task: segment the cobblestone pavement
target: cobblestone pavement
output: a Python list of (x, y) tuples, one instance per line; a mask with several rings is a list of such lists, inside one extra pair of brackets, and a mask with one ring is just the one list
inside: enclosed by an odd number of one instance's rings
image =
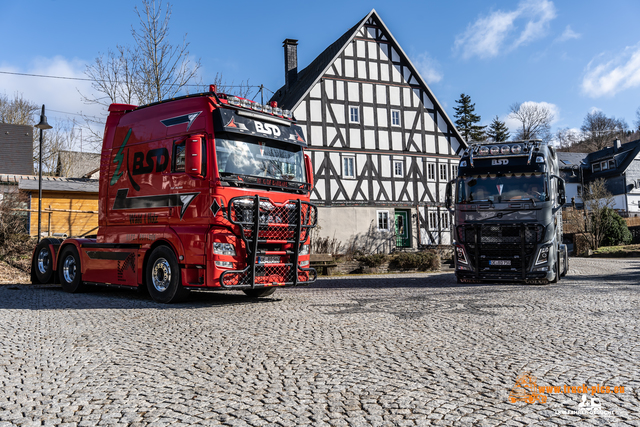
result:
[[(640, 362), (639, 325), (640, 311), (639, 260), (572, 259), (570, 274), (558, 284), (545, 286), (506, 284), (457, 285), (452, 273), (345, 277), (321, 280), (311, 288), (281, 289), (272, 297), (253, 301), (238, 293), (194, 294), (188, 302), (166, 307), (134, 292), (103, 289), (85, 294), (64, 294), (58, 286), (0, 286), (0, 427), (15, 425), (178, 425), (287, 426), (310, 425), (352, 426), (377, 425), (639, 425)], [(546, 403), (509, 402), (517, 377), (526, 372), (537, 379), (537, 386), (624, 386), (624, 393), (596, 394), (604, 412), (578, 415), (560, 413), (580, 410), (581, 393), (545, 393)], [(586, 401), (588, 409), (599, 403), (590, 396)]]

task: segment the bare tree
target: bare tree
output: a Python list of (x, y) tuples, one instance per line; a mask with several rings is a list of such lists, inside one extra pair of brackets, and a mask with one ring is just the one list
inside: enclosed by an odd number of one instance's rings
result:
[(589, 152), (597, 151), (606, 147), (617, 137), (624, 137), (626, 131), (629, 127), (624, 120), (619, 120), (614, 117), (608, 117), (601, 111), (594, 111), (586, 115), (581, 129), (584, 134), (584, 144)]
[(601, 178), (588, 185), (583, 189), (583, 198), (586, 211), (585, 226), (585, 232), (590, 232), (592, 235), (592, 248), (595, 250), (601, 245), (604, 239), (604, 234), (606, 226), (603, 222), (602, 212), (607, 208), (611, 208), (614, 204), (614, 199), (612, 195), (608, 190), (606, 186), (606, 180)]
[[(43, 133), (43, 149), (42, 166), (43, 174), (53, 175), (57, 172), (59, 155), (61, 151), (68, 151), (74, 148), (76, 139), (78, 136), (78, 131), (77, 124), (73, 121), (58, 121), (52, 124), (53, 128)], [(35, 173), (38, 173), (39, 167), (39, 143), (34, 144), (34, 153), (33, 160)], [(62, 176), (66, 176), (66, 171), (61, 171)], [(68, 168), (74, 167), (74, 165), (68, 164)], [(76, 160), (80, 161), (80, 157)]]
[(554, 118), (554, 114), (547, 105), (531, 102), (515, 103), (510, 106), (510, 112), (509, 117), (520, 122), (521, 126), (516, 133), (515, 140), (540, 139), (547, 141), (551, 140), (551, 135), (550, 131), (552, 122)]
[(177, 96), (181, 92), (187, 90), (190, 83), (195, 85), (201, 60), (191, 61), (185, 33), (181, 44), (172, 44), (169, 38), (169, 23), (171, 15), (171, 6), (168, 2), (164, 11), (160, 3), (153, 0), (142, 0), (142, 9), (134, 8), (139, 20), (139, 28), (132, 27), (133, 47), (117, 45), (115, 51), (110, 50), (105, 54), (98, 55), (93, 64), (87, 66), (85, 73), (92, 81), (92, 89), (99, 95), (92, 97), (83, 95), (85, 102), (106, 105), (112, 103), (146, 104)]
[(570, 128), (564, 128), (559, 130), (555, 133), (554, 138), (558, 146), (560, 151), (573, 152), (582, 152), (579, 150), (583, 147), (579, 145), (583, 139), (583, 134), (580, 132)]
[(22, 94), (16, 93), (13, 99), (9, 98), (6, 94), (0, 96), (0, 122), (9, 124), (26, 125), (34, 125), (35, 123), (36, 112), (41, 108), (39, 106), (32, 102), (23, 98)]
[(636, 119), (634, 123), (635, 123), (636, 127), (636, 131), (640, 131), (640, 107), (638, 107), (638, 108), (636, 111)]

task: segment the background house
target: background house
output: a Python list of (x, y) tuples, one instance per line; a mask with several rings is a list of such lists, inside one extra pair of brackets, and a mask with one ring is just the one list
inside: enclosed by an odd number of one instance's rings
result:
[(285, 85), (271, 97), (282, 108), (292, 110), (299, 124), (305, 131), (315, 175), (315, 187), (311, 198), (319, 207), (319, 226), (318, 237), (337, 240), (348, 246), (364, 246), (371, 251), (387, 251), (397, 248), (415, 248), (428, 245), (450, 244), (451, 240), (451, 217), (444, 207), (445, 184), (456, 174), (460, 151), (466, 149), (466, 144), (426, 83), (376, 12), (372, 11), (298, 73), (297, 54), (297, 40), (284, 40), (285, 66)]
[(98, 179), (99, 177), (100, 161), (101, 153), (92, 153), (72, 151), (61, 151), (58, 152), (58, 157), (56, 169), (56, 176), (75, 178), (85, 178)]
[(625, 144), (621, 144), (620, 140), (616, 139), (612, 146), (590, 153), (573, 153), (559, 152), (561, 174), (567, 184), (567, 203), (570, 203), (573, 196), (578, 207), (582, 207), (582, 187), (600, 179), (605, 179), (607, 190), (613, 195), (614, 203), (612, 208), (616, 210), (623, 216), (636, 216), (640, 214), (640, 140), (629, 142)]
[(33, 175), (33, 127), (28, 125), (19, 125), (0, 123), (0, 174), (21, 175)]
[[(48, 235), (59, 234), (65, 234), (69, 236), (79, 236), (97, 234), (98, 220), (98, 180), (47, 177), (43, 177), (42, 186), (42, 211), (41, 230)], [(18, 188), (29, 195), (29, 208), (30, 206), (28, 228), (30, 236), (37, 236), (38, 226), (38, 176), (24, 176), (19, 179)]]

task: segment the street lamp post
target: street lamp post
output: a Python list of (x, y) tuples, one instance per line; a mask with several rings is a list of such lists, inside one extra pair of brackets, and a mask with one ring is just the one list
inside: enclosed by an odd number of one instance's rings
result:
[(34, 126), (40, 130), (39, 141), (39, 177), (38, 190), (39, 194), (38, 199), (38, 244), (41, 239), (41, 216), (42, 194), (42, 157), (43, 135), (43, 130), (47, 130), (53, 128), (47, 122), (45, 114), (45, 105), (43, 104), (39, 123)]

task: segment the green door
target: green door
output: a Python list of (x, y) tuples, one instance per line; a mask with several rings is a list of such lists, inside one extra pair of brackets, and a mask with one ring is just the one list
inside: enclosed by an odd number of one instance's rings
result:
[(410, 247), (411, 245), (410, 240), (409, 223), (408, 219), (410, 214), (406, 211), (401, 211), (395, 210), (395, 222), (396, 244), (397, 247)]

